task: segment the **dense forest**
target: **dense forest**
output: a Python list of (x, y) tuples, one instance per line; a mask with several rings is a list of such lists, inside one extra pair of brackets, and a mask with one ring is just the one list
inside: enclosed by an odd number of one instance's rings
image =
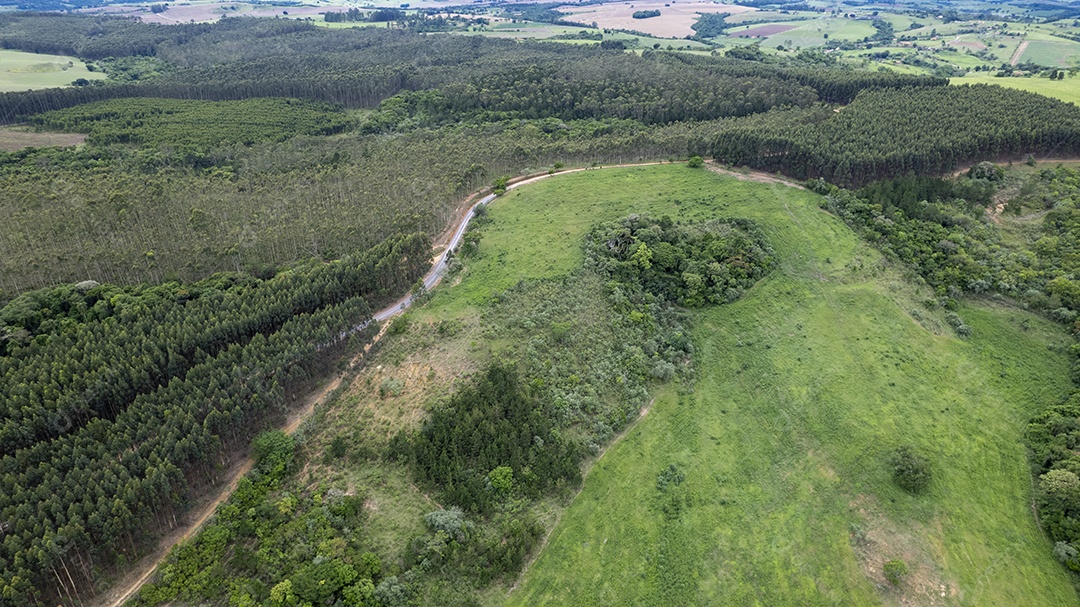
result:
[(430, 265), (430, 241), (421, 234), (387, 241), (367, 251), (330, 264), (314, 264), (265, 280), (239, 276), (216, 276), (198, 283), (126, 290), (90, 284), (27, 294), (3, 308), (5, 345), (4, 384), (16, 389), (5, 393), (3, 408), (4, 455), (0, 461), (0, 520), (5, 521), (5, 540), (0, 550), (3, 598), (11, 604), (30, 605), (92, 587), (96, 569), (137, 557), (144, 537), (153, 529), (169, 529), (195, 490), (217, 478), (224, 455), (250, 437), (252, 425), (281, 408), (289, 389), (310, 376), (330, 350), (366, 327), (371, 304), (381, 305), (409, 287)]
[[(76, 55), (110, 74), (109, 80), (61, 89), (0, 94), (0, 121), (88, 135), (84, 146), (0, 152), (0, 378), (0, 605), (78, 604), (145, 550), (154, 529), (168, 529), (227, 463), (338, 352), (371, 339), (370, 311), (408, 291), (429, 266), (432, 241), (445, 230), (465, 197), (502, 177), (564, 166), (704, 156), (813, 180), (824, 206), (938, 290), (932, 305), (950, 307), (961, 295), (999, 292), (1067, 323), (1080, 311), (1073, 251), (1077, 237), (1074, 171), (1047, 169), (1030, 181), (1051, 208), (1028, 249), (1009, 248), (982, 216), (1004, 184), (986, 167), (956, 179), (935, 178), (966, 162), (1040, 154), (1075, 154), (1080, 146), (1080, 109), (1036, 95), (986, 86), (948, 87), (945, 79), (857, 71), (801, 53), (780, 62), (647, 51), (637, 56), (595, 44), (563, 45), (374, 28), (331, 30), (292, 20), (225, 19), (213, 24), (153, 25), (103, 16), (0, 14), (0, 48)], [(410, 544), (405, 570), (385, 571), (362, 537), (362, 500), (315, 487), (299, 495), (284, 495), (279, 484), (298, 467), (290, 438), (269, 433), (255, 442), (259, 466), (199, 540), (177, 552), (140, 600), (254, 604), (406, 604), (418, 587), (476, 587), (517, 571), (542, 529), (515, 504), (559, 494), (579, 482), (579, 464), (637, 415), (651, 382), (690, 376), (693, 354), (680, 308), (732, 301), (770, 270), (773, 256), (759, 229), (740, 220), (674, 226), (668, 218), (632, 217), (596, 228), (586, 245), (586, 268), (560, 279), (519, 284), (486, 308), (484, 321), (515, 347), (517, 365), (492, 365), (434, 409), (422, 429), (396, 437), (387, 455), (446, 505), (425, 518), (427, 534)], [(1070, 505), (1046, 525), (1064, 553), (1080, 550)], [(1074, 466), (1060, 448), (1044, 458), (1042, 476)], [(1036, 440), (1070, 442), (1056, 425)], [(1041, 507), (1061, 502), (1047, 480)]]

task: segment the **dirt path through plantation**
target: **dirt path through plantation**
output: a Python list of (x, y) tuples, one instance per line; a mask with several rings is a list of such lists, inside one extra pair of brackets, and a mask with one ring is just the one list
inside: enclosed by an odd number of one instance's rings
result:
[[(231, 496), (241, 478), (251, 470), (255, 461), (249, 455), (230, 466), (225, 474), (226, 480), (213, 496), (200, 503), (189, 516), (189, 520), (164, 536), (150, 554), (142, 558), (136, 567), (120, 578), (113, 588), (84, 603), (90, 607), (120, 607), (129, 600), (150, 580), (158, 566), (164, 561), (173, 547), (192, 538), (212, 516), (218, 507)], [(445, 249), (455, 247), (477, 206), (491, 202), (495, 196), (482, 190), (467, 198), (456, 213), (450, 227), (435, 240), (434, 251), (437, 261), (424, 279), (429, 289), (437, 285), (443, 276)], [(306, 398), (303, 406), (289, 415), (283, 431), (291, 435), (313, 414), (315, 406), (340, 386), (344, 375), (340, 375)], [(576, 168), (555, 172), (523, 176), (508, 183), (509, 190), (554, 176), (585, 171), (615, 168), (627, 168), (671, 164), (666, 162), (648, 162)], [(775, 183), (791, 187), (803, 187), (796, 183), (759, 171), (738, 172), (721, 168), (710, 162), (706, 166), (713, 172), (743, 180), (764, 183)], [(406, 297), (381, 310), (373, 317), (384, 320), (402, 312), (411, 305), (411, 297)], [(592, 465), (599, 461), (612, 445), (617, 443), (646, 416), (652, 403), (641, 410), (640, 416), (603, 450)], [(386, 324), (382, 330), (353, 362), (363, 356), (384, 335)], [(558, 522), (557, 517), (555, 522), (532, 559), (540, 553)], [(528, 568), (531, 561), (523, 568), (522, 575)]]

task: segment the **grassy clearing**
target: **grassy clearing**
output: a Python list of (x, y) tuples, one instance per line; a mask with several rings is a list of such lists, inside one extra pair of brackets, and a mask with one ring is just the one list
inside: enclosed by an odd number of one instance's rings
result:
[[(580, 240), (590, 225), (637, 211), (686, 219), (722, 216), (752, 217), (762, 223), (782, 261), (780, 269), (737, 304), (706, 309), (696, 316), (700, 377), (692, 395), (661, 390), (649, 414), (593, 468), (583, 491), (563, 515), (548, 545), (509, 599), (509, 604), (610, 605), (693, 604), (874, 604), (1070, 605), (1078, 598), (1029, 513), (1030, 483), (1020, 439), (1022, 423), (1036, 408), (1068, 391), (1065, 338), (1059, 329), (1023, 312), (997, 305), (967, 305), (959, 313), (975, 332), (969, 340), (955, 339), (919, 301), (927, 295), (912, 287), (838, 221), (817, 209), (815, 195), (783, 186), (745, 183), (676, 165), (586, 172), (558, 177), (517, 190), (493, 204), (481, 248), (459, 285), (441, 289), (421, 317), (457, 317), (518, 280), (562, 275), (581, 262)], [(890, 448), (911, 443), (933, 460), (935, 479), (927, 495), (915, 499), (893, 486), (885, 464)], [(657, 490), (657, 474), (674, 463), (686, 474), (677, 496), (686, 505), (675, 517), (665, 513), (667, 495)], [(898, 590), (886, 585), (880, 567), (892, 558), (903, 558), (913, 572)], [(487, 598), (492, 605), (508, 600), (497, 592)]]
[(75, 57), (30, 53), (11, 50), (0, 50), (0, 92), (18, 91), (67, 86), (77, 79), (97, 80), (105, 78), (104, 74), (87, 70), (83, 61)]
[(1039, 77), (1017, 78), (1008, 77), (1004, 78), (998, 78), (991, 75), (969, 75), (962, 78), (952, 78), (950, 84), (994, 84), (1008, 88), (1012, 88), (1037, 93), (1076, 104), (1080, 104), (1080, 78), (1068, 77), (1063, 80), (1052, 80)]
[(87, 135), (72, 133), (54, 133), (30, 131), (23, 127), (5, 127), (0, 129), (0, 150), (13, 151), (28, 147), (43, 147), (56, 146), (63, 147), (81, 144), (85, 141)]

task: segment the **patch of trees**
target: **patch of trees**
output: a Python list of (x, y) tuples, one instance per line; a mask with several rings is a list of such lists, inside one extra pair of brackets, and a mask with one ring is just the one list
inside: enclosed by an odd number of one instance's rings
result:
[(696, 21), (691, 26), (698, 37), (705, 38), (710, 38), (724, 35), (725, 31), (733, 25), (726, 22), (727, 13), (702, 13)]
[[(252, 426), (284, 406), (289, 388), (309, 377), (322, 363), (328, 349), (337, 347), (356, 333), (369, 340), (367, 295), (373, 301), (390, 299), (414, 281), (430, 262), (430, 240), (415, 235), (332, 265), (300, 268), (269, 281), (241, 280), (230, 290), (228, 277), (194, 285), (195, 292), (177, 287), (114, 295), (82, 310), (78, 305), (37, 325), (38, 334), (29, 340), (29, 330), (22, 326), (24, 346), (7, 343), (4, 384), (20, 386), (6, 397), (4, 416), (19, 422), (4, 427), (22, 442), (0, 457), (0, 515), (6, 537), (0, 548), (0, 584), (6, 601), (21, 605), (38, 605), (91, 590), (98, 572), (138, 556), (142, 539), (153, 529), (172, 528), (194, 489), (217, 479), (226, 452), (249, 438)], [(77, 301), (76, 294), (62, 292), (31, 297), (36, 304)], [(15, 313), (4, 318), (34, 318), (32, 302), (15, 302)], [(58, 417), (82, 422), (65, 428), (52, 425)], [(87, 396), (108, 408), (96, 412), (82, 399)]]
[(712, 220), (699, 224), (677, 225), (666, 216), (658, 220), (643, 216), (633, 215), (619, 221), (603, 224), (591, 231), (586, 239), (586, 264), (619, 283), (640, 285), (647, 292), (678, 305), (691, 307), (735, 301), (750, 287), (767, 274), (774, 262), (774, 255), (761, 230), (748, 220)]
[(1080, 153), (1080, 107), (1034, 94), (987, 85), (936, 87), (908, 90), (865, 90), (841, 112), (822, 107), (781, 110), (751, 117), (713, 139), (710, 152), (719, 161), (783, 173), (801, 179), (820, 178), (843, 185), (858, 185), (911, 172), (920, 175), (942, 174), (967, 161), (1022, 157), (1029, 153), (1072, 155)]
[(34, 116), (31, 123), (39, 129), (81, 133), (87, 134), (89, 143), (100, 145), (123, 143), (191, 147), (202, 150), (224, 145), (236, 144), (249, 145), (261, 141), (282, 141), (296, 135), (329, 135), (339, 133), (350, 126), (351, 121), (340, 109), (317, 102), (271, 98), (216, 102), (187, 100), (138, 98), (93, 103)]
[(658, 10), (654, 9), (652, 10), (643, 10), (635, 11), (631, 16), (635, 19), (646, 19), (660, 16), (661, 12)]
[(227, 601), (234, 605), (377, 605), (387, 574), (363, 533), (365, 518), (364, 494), (349, 494), (339, 488), (320, 486), (300, 493), (281, 488), (295, 471), (300, 455), (292, 438), (280, 432), (266, 432), (256, 437), (252, 446), (257, 458), (254, 472), (241, 480), (232, 495), (192, 542), (184, 543), (172, 551), (153, 582), (143, 588), (132, 603), (141, 607), (177, 601), (192, 603)]
[(1050, 539), (1055, 543), (1053, 553), (1066, 567), (1080, 573), (1080, 463), (1077, 448), (1080, 443), (1080, 393), (1074, 393), (1066, 402), (1053, 406), (1032, 420), (1028, 425), (1026, 437), (1030, 449), (1033, 472), (1037, 479), (1035, 494), (1039, 520)]
[(559, 484), (574, 485), (580, 481), (577, 446), (558, 432), (544, 404), (529, 394), (515, 368), (493, 365), (472, 385), (459, 389), (445, 406), (437, 408), (423, 427), (410, 442), (407, 449), (418, 480), (439, 490), (447, 502), (482, 515), (491, 513), (497, 501), (512, 491), (534, 499)]
[(352, 8), (346, 11), (328, 11), (323, 14), (324, 21), (328, 23), (351, 22), (359, 22), (367, 20), (367, 14), (357, 8)]

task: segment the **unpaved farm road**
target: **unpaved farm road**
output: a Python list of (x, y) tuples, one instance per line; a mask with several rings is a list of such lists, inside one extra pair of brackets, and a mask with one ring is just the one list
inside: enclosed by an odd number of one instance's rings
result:
[[(120, 607), (134, 596), (147, 583), (173, 547), (193, 537), (210, 518), (219, 506), (232, 494), (241, 478), (251, 470), (254, 460), (249, 456), (232, 465), (226, 472), (225, 481), (214, 496), (197, 506), (188, 519), (161, 539), (156, 549), (142, 559), (134, 569), (122, 577), (112, 589), (83, 603), (89, 607)], [(446, 252), (457, 248), (477, 207), (489, 204), (497, 195), (477, 193), (467, 199), (452, 225), (436, 242), (435, 249), (438, 253), (434, 265), (424, 277), (424, 285), (429, 290), (438, 285), (446, 271)], [(343, 376), (339, 375), (307, 398), (303, 407), (290, 415), (283, 431), (290, 435), (311, 415), (315, 406), (340, 385)], [(795, 185), (764, 173), (749, 171), (745, 173), (724, 170), (709, 164), (710, 169), (728, 176), (751, 181), (781, 183), (785, 185)], [(411, 295), (403, 298), (374, 314), (372, 319), (382, 322), (406, 310), (412, 303)], [(557, 175), (597, 169), (589, 168), (576, 168), (557, 172), (526, 176), (506, 185), (509, 190)], [(665, 164), (661, 162), (610, 165), (598, 168), (624, 168)], [(382, 336), (381, 332), (373, 339), (372, 345)], [(366, 322), (357, 328), (366, 326)]]

